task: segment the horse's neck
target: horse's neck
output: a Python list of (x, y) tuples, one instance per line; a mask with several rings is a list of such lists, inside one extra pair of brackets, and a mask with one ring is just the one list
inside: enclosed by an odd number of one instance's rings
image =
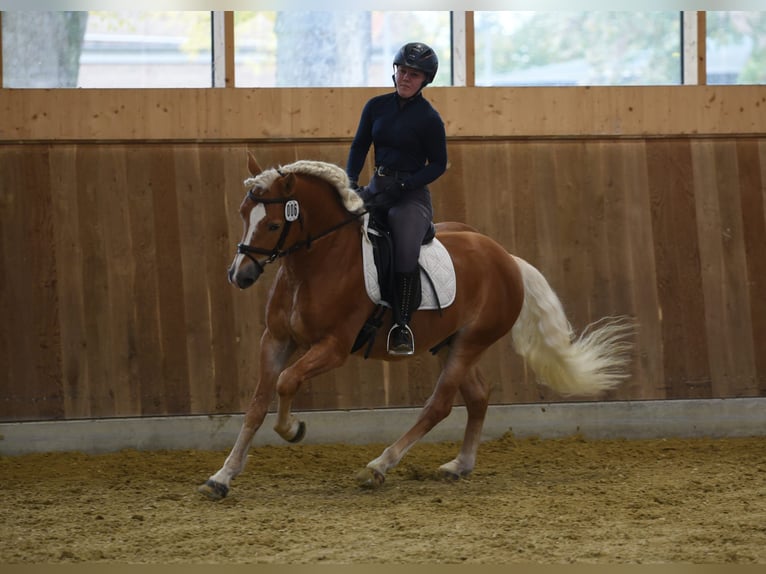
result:
[[(341, 270), (345, 270), (353, 265), (357, 259), (361, 262), (361, 220), (347, 221), (354, 216), (344, 210), (339, 210), (337, 217), (330, 218), (318, 225), (311, 227), (304, 238), (307, 242), (307, 246), (288, 257), (285, 263), (291, 276), (303, 278), (310, 278), (318, 276), (324, 278), (326, 273)], [(337, 277), (335, 273), (329, 275)]]

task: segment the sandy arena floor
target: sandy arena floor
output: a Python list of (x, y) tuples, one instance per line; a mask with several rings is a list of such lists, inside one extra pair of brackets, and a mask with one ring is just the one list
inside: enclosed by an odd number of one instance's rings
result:
[(378, 491), (359, 489), (353, 476), (382, 450), (383, 446), (303, 445), (254, 449), (244, 473), (234, 481), (230, 496), (218, 504), (202, 497), (195, 488), (223, 463), (226, 452), (124, 452), (96, 456), (68, 453), (0, 457), (0, 564), (83, 562), (158, 563), (489, 563), (766, 563), (766, 438), (711, 440), (586, 441), (580, 438), (557, 440), (515, 439), (510, 436), (482, 445), (474, 475), (455, 483), (436, 479), (434, 469), (455, 456), (457, 444), (417, 444)]

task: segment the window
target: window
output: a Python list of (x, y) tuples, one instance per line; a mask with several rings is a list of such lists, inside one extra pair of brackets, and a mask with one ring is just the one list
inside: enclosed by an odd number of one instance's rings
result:
[(766, 84), (766, 12), (707, 12), (707, 38), (706, 65), (707, 83), (712, 84)]
[(487, 86), (514, 85), (613, 85), (680, 84), (681, 78), (680, 12), (514, 12), (479, 12), (475, 13), (476, 63), (476, 84)]
[(211, 25), (211, 12), (4, 12), (2, 16), (3, 32), (3, 86), (21, 88), (56, 88), (61, 87), (106, 88), (207, 87), (212, 86)]
[[(473, 13), (474, 50), (462, 50), (462, 37), (453, 37), (450, 11), (290, 11), (234, 12), (234, 61), (224, 62), (234, 68), (234, 84), (238, 87), (392, 87), (392, 60), (399, 47), (410, 41), (424, 41), (436, 50), (441, 65), (433, 85), (448, 86), (465, 79), (464, 56), (473, 54), (474, 62), (468, 62), (477, 86), (654, 85), (679, 85), (682, 80), (681, 12), (593, 11), (502, 11)], [(213, 86), (213, 45), (222, 49), (215, 51), (220, 76), (222, 58), (231, 58), (223, 38), (224, 27), (213, 26), (212, 12), (138, 12), (134, 11), (48, 12), (2, 12), (2, 88), (176, 88)], [(766, 84), (766, 12), (717, 12), (706, 12), (707, 36), (701, 50), (706, 56), (708, 84)], [(453, 41), (461, 60), (453, 63)], [(696, 41), (686, 55), (695, 60)]]
[(87, 12), (2, 12), (2, 23), (3, 87), (34, 88), (76, 87), (79, 70), (79, 61), (82, 41), (87, 23)]
[(433, 85), (451, 85), (451, 29), (449, 12), (434, 12), (294, 11), (284, 12), (235, 12), (235, 69), (236, 85), (245, 87), (368, 86), (392, 86), (392, 61), (397, 50), (407, 42), (420, 41), (430, 45), (437, 53), (440, 67)]

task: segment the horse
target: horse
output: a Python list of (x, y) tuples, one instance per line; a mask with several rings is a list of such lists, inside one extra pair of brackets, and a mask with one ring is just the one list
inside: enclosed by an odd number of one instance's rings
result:
[[(243, 471), (251, 442), (264, 421), (270, 402), (277, 396), (275, 431), (287, 442), (300, 442), (307, 427), (290, 409), (298, 388), (311, 378), (344, 365), (362, 327), (377, 307), (365, 291), (361, 244), (363, 201), (351, 187), (345, 171), (334, 164), (303, 159), (285, 166), (263, 170), (248, 151), (246, 193), (239, 210), (245, 231), (227, 275), (231, 284), (243, 290), (251, 286), (264, 274), (267, 265), (280, 260), (267, 300), (265, 326), (260, 341), (258, 381), (235, 442), (222, 467), (197, 488), (205, 496), (216, 501), (228, 496), (232, 480)], [(454, 264), (456, 291), (453, 303), (438, 310), (415, 310), (410, 325), (416, 336), (416, 354), (438, 349), (441, 372), (414, 425), (355, 476), (359, 487), (378, 488), (384, 484), (386, 475), (423, 436), (450, 414), (457, 391), (461, 394), (468, 416), (458, 456), (437, 469), (446, 480), (466, 477), (473, 471), (489, 399), (489, 388), (476, 364), (486, 350), (510, 331), (514, 347), (532, 369), (538, 381), (564, 396), (596, 396), (619, 385), (628, 378), (634, 321), (627, 316), (607, 317), (593, 323), (576, 336), (560, 300), (542, 274), (528, 262), (510, 253), (495, 240), (460, 222), (438, 222), (435, 237), (445, 246)], [(407, 360), (386, 353), (385, 337), (380, 337), (368, 350), (371, 360)]]

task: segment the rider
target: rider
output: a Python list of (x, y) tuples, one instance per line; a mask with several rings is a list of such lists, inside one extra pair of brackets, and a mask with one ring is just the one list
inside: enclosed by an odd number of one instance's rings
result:
[(346, 170), (353, 187), (357, 187), (358, 178), (366, 159), (370, 146), (374, 144), (375, 171), (369, 186), (357, 189), (372, 216), (378, 221), (387, 225), (391, 233), (394, 248), (395, 300), (392, 305), (394, 324), (388, 336), (388, 353), (395, 355), (409, 355), (414, 353), (414, 338), (408, 323), (420, 300), (420, 272), (418, 262), (420, 247), (431, 226), (433, 214), (430, 192), (427, 186), (443, 174), (447, 166), (447, 154), (445, 128), (440, 113), (422, 96), (422, 89), (434, 80), (438, 67), (438, 59), (433, 49), (419, 41), (403, 45), (393, 58), (395, 92), (371, 98), (364, 106), (356, 133), (350, 148)]

